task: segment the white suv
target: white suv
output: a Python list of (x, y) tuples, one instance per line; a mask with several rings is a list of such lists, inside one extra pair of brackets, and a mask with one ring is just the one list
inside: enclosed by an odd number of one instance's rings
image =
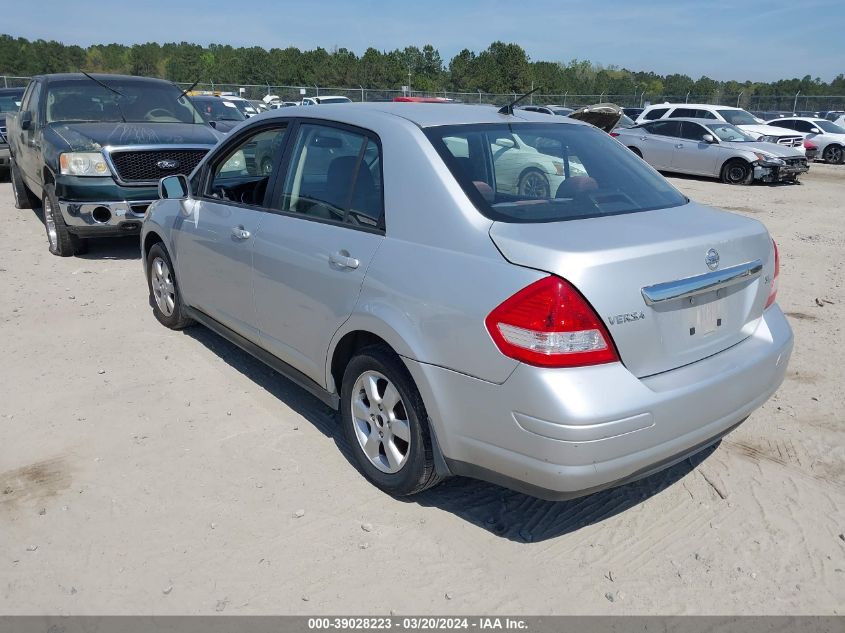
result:
[(740, 108), (707, 104), (678, 104), (665, 103), (648, 106), (637, 119), (637, 123), (642, 123), (663, 118), (688, 118), (711, 119), (722, 121), (732, 124), (746, 131), (760, 141), (776, 143), (786, 147), (791, 147), (805, 154), (803, 135), (797, 134), (795, 130), (769, 125)]

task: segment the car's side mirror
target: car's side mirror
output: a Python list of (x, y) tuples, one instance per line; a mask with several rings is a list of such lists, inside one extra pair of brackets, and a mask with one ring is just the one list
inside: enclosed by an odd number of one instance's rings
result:
[(824, 133), (818, 128), (814, 127), (812, 128), (811, 128), (810, 132), (816, 134), (820, 134)]
[(497, 146), (505, 148), (511, 148), (515, 147), (515, 142), (511, 139), (504, 138), (500, 138), (495, 141), (495, 143)]
[(189, 185), (187, 177), (181, 174), (164, 177), (159, 181), (159, 195), (160, 199), (174, 199), (179, 200), (186, 199), (189, 195)]
[(702, 137), (702, 141), (709, 144), (712, 144), (716, 142), (716, 140), (714, 136), (710, 134), (704, 134)]
[(32, 116), (31, 112), (27, 111), (22, 111), (20, 118), (20, 125), (22, 130), (28, 130), (31, 128), (32, 120)]

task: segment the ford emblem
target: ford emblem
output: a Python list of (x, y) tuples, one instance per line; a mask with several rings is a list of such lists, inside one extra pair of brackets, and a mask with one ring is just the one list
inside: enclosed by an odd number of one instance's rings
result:
[(177, 169), (179, 166), (179, 161), (171, 159), (162, 159), (164, 160), (159, 160), (156, 164), (159, 169), (171, 171)]
[(715, 249), (711, 248), (707, 252), (705, 256), (705, 262), (710, 270), (714, 270), (718, 267), (720, 260), (719, 253)]

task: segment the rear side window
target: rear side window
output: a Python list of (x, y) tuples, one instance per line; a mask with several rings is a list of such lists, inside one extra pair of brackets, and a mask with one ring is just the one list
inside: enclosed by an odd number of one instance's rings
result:
[(646, 120), (655, 120), (661, 118), (668, 110), (668, 108), (656, 108), (645, 113), (642, 117)]
[(696, 118), (697, 110), (690, 108), (676, 108), (668, 115), (672, 118)]
[(647, 126), (648, 131), (652, 134), (671, 137), (680, 137), (680, 122), (667, 120), (653, 122)]
[(550, 222), (622, 214), (677, 206), (687, 203), (686, 198), (636, 156), (605, 133), (591, 126), (565, 123), (539, 123), (526, 123), (447, 126), (429, 128), (426, 133), (456, 179), (481, 213), (493, 220), (508, 222)]
[(364, 134), (317, 124), (302, 124), (299, 128), (278, 208), (282, 211), (300, 214), (316, 219), (347, 223), (373, 228), (378, 227), (382, 212), (381, 151), (375, 140)]

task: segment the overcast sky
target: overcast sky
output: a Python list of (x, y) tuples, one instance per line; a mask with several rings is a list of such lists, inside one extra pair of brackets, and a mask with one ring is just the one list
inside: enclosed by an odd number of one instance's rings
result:
[(575, 58), (632, 69), (740, 80), (769, 80), (809, 75), (828, 81), (845, 70), (845, 0), (626, 0), (571, 1), (567, 0), (299, 0), (295, 2), (264, 0), (153, 0), (126, 2), (43, 0), (37, 4), (39, 17), (34, 19), (32, 3), (12, 0), (3, 3), (0, 31), (33, 39), (54, 39), (70, 44), (188, 41), (206, 45), (212, 42), (242, 46), (322, 48), (346, 47), (360, 54), (369, 46), (382, 50), (432, 43), (446, 60), (465, 47), (479, 52), (495, 40), (518, 43), (525, 48), (532, 60), (565, 61)]

